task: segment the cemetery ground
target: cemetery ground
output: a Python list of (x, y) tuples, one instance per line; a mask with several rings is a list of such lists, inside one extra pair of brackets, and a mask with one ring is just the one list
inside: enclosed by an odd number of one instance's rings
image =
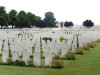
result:
[[(14, 66), (0, 65), (0, 75), (99, 75), (100, 73), (100, 43), (97, 43), (96, 47), (95, 48), (91, 48), (90, 50), (85, 52), (84, 54), (80, 55), (76, 54), (75, 57), (76, 55), (76, 60), (63, 60), (64, 62), (64, 68), (60, 69), (46, 68), (30, 67), (24, 67)], [(1, 62), (1, 58), (0, 56), (0, 60)]]

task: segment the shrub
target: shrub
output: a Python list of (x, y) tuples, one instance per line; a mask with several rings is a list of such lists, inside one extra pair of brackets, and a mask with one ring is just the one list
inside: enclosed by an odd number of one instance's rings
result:
[(96, 46), (96, 42), (92, 42), (92, 45)]
[(96, 45), (96, 43), (94, 42), (90, 43), (88, 43), (88, 45), (90, 48), (94, 48)]
[(10, 59), (7, 59), (7, 63), (8, 65), (12, 65), (13, 63), (12, 59), (8, 58)]
[(28, 60), (28, 64), (30, 65), (27, 66), (33, 66), (33, 61), (32, 60)]
[(89, 50), (89, 46), (87, 45), (82, 47), (84, 48), (83, 49), (87, 51)]
[(84, 51), (83, 47), (80, 47), (76, 48), (76, 53), (79, 54), (83, 54), (84, 52)]
[(13, 64), (17, 66), (25, 66), (25, 62), (23, 61), (16, 60)]
[(100, 39), (97, 39), (96, 42), (100, 42)]
[(66, 53), (65, 58), (68, 60), (75, 60), (75, 56), (73, 52), (70, 51)]
[(53, 60), (54, 59), (59, 59), (59, 55), (54, 54)]
[(8, 65), (8, 63), (0, 62), (0, 65)]
[(30, 58), (33, 58), (33, 55), (31, 55)]
[(52, 67), (52, 68), (56, 68), (60, 69), (64, 67), (63, 65), (64, 63), (59, 59), (53, 59), (51, 63)]
[(62, 36), (60, 36), (60, 41), (63, 41), (65, 38)]

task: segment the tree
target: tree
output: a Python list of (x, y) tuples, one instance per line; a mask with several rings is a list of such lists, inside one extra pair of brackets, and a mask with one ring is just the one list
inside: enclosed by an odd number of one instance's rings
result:
[[(27, 27), (31, 27), (31, 22), (25, 11), (20, 11), (18, 14), (18, 20), (16, 24), (17, 26), (15, 27), (19, 27), (18, 26), (22, 28)], [(18, 25), (19, 24), (21, 25)]]
[(5, 7), (4, 6), (0, 6), (0, 16), (5, 14), (6, 12)]
[(40, 27), (41, 28), (46, 27), (46, 24), (44, 20), (38, 20), (36, 23), (36, 27)]
[(27, 26), (27, 22), (23, 20), (19, 20), (16, 22), (16, 26), (14, 27), (18, 28), (22, 28), (27, 27), (26, 24)]
[(27, 15), (30, 20), (31, 24), (31, 26), (35, 26), (36, 24), (36, 18), (35, 14), (33, 14), (30, 12), (28, 12)]
[(41, 19), (41, 17), (40, 16), (36, 16), (36, 21), (42, 20)]
[(8, 15), (7, 14), (4, 6), (0, 6), (0, 21), (1, 29), (3, 25), (4, 26), (5, 25), (6, 26), (7, 25)]
[(13, 27), (13, 25), (14, 27), (18, 19), (17, 18), (17, 11), (15, 10), (11, 10), (9, 13), (9, 22), (8, 22), (11, 26), (12, 24), (12, 29)]
[(47, 12), (46, 11), (44, 20), (48, 28), (49, 27), (54, 27), (56, 24), (56, 20), (53, 13), (51, 12)]
[(66, 21), (64, 24), (65, 27), (72, 27), (73, 26), (73, 22), (69, 21), (71, 22)]
[(93, 27), (94, 26), (94, 22), (93, 22), (90, 20), (86, 20), (83, 22), (83, 26), (86, 27)]
[(0, 24), (2, 29), (2, 26), (6, 25), (6, 18), (2, 16), (0, 16)]

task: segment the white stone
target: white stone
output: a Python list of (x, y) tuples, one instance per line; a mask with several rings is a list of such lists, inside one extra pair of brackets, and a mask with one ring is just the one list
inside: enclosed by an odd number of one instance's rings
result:
[(14, 61), (19, 60), (19, 52), (17, 51), (12, 51), (12, 60)]
[(52, 54), (49, 50), (48, 52), (45, 52), (45, 66), (51, 66), (52, 58)]
[(23, 61), (24, 61), (27, 66), (28, 64), (28, 63), (30, 56), (29, 52), (25, 50), (24, 52), (23, 50)]
[(33, 58), (34, 64), (33, 62), (34, 66), (41, 66), (41, 53), (39, 51), (35, 51), (33, 57), (34, 55), (34, 60)]
[(9, 58), (9, 51), (3, 50), (2, 53), (2, 62), (7, 63), (7, 61)]

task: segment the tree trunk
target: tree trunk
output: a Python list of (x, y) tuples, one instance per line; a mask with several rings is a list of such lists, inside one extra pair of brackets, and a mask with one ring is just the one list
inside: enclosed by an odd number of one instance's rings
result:
[(13, 26), (12, 24), (12, 28), (13, 30)]

